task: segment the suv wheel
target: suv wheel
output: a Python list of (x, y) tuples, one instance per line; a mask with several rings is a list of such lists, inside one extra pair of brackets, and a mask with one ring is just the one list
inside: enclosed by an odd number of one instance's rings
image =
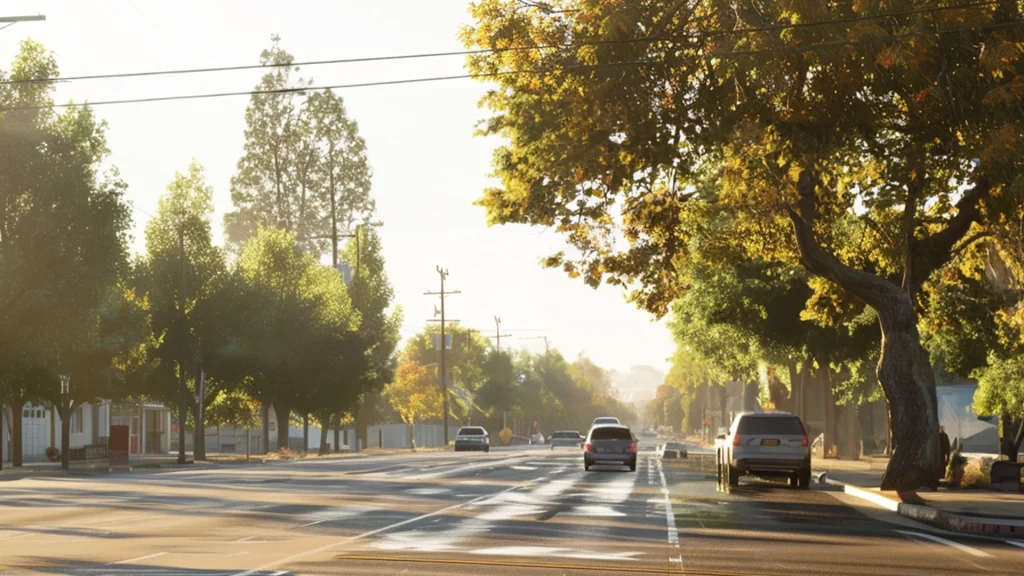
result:
[(729, 486), (739, 486), (739, 477), (740, 473), (739, 469), (732, 466), (726, 463), (728, 470), (728, 482)]
[(798, 482), (798, 487), (801, 489), (809, 489), (810, 485), (811, 470), (809, 468), (799, 471), (797, 480)]

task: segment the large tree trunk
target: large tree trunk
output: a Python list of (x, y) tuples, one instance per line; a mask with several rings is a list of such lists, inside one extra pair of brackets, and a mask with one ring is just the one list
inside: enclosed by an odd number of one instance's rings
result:
[(186, 435), (187, 407), (184, 402), (180, 402), (179, 405), (178, 415), (179, 429), (179, 448), (177, 462), (179, 464), (186, 464)]
[[(303, 415), (303, 446), (301, 452), (305, 454), (308, 450), (309, 444), (309, 413)], [(323, 436), (323, 434), (320, 435)]]
[[(939, 431), (934, 376), (928, 355), (920, 343), (915, 310), (907, 292), (884, 278), (849, 268), (816, 242), (810, 223), (790, 208), (788, 212), (792, 222), (804, 267), (812, 273), (827, 278), (862, 300), (878, 313), (882, 334), (882, 352), (877, 372), (879, 381), (891, 406), (894, 439), (898, 448), (890, 460), (882, 479), (881, 488), (889, 490), (912, 490), (925, 486), (935, 487), (941, 474), (941, 461), (937, 440)], [(801, 212), (812, 219), (816, 180), (808, 172), (800, 176)]]
[(12, 407), (11, 451), (11, 461), (13, 467), (19, 467), (23, 466), (23, 416), (25, 400), (23, 396), (17, 395), (14, 399)]
[(329, 421), (330, 416), (321, 414), (317, 418), (321, 425), (321, 429), (320, 440), (318, 448), (318, 455), (324, 455), (329, 453), (328, 446), (328, 441), (329, 427), (324, 424)]
[(262, 430), (263, 454), (269, 453), (269, 443), (270, 439), (269, 424), (269, 407), (267, 404), (263, 404), (261, 408), (262, 414)]
[(277, 446), (279, 451), (289, 448), (290, 408), (277, 403), (274, 408), (277, 419)]
[(340, 452), (340, 415), (335, 414), (332, 419), (332, 426), (334, 438), (334, 452)]
[(834, 448), (837, 444), (836, 439), (837, 417), (834, 399), (831, 370), (827, 363), (822, 363), (820, 369), (820, 373), (823, 389), (823, 423), (824, 445), (823, 454), (827, 457), (835, 456), (836, 452)]

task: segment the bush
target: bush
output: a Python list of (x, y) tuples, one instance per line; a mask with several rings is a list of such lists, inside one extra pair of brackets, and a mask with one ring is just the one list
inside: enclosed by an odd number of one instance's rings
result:
[(964, 468), (967, 463), (967, 459), (962, 455), (959, 446), (952, 451), (950, 456), (950, 460), (946, 470), (946, 479), (956, 484), (960, 484), (964, 474)]
[(973, 460), (965, 466), (961, 483), (962, 487), (983, 487), (991, 484), (991, 472), (992, 458), (981, 458), (983, 459)]
[(52, 462), (56, 462), (61, 460), (61, 451), (53, 447), (48, 447), (45, 452), (48, 459)]

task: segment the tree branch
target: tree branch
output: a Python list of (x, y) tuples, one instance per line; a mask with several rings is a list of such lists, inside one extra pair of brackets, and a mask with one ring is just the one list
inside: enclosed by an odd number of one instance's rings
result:
[(979, 179), (973, 188), (965, 194), (956, 204), (957, 214), (948, 220), (947, 226), (942, 230), (926, 238), (913, 240), (912, 250), (915, 255), (913, 266), (913, 277), (917, 284), (928, 279), (933, 272), (951, 260), (954, 253), (954, 248), (968, 233), (973, 223), (980, 220), (981, 216), (980, 204), (983, 199), (987, 198), (992, 188), (991, 182), (985, 177)]
[(798, 184), (801, 215), (789, 207), (785, 208), (792, 222), (800, 253), (801, 264), (811, 273), (828, 279), (849, 291), (881, 314), (890, 309), (892, 300), (908, 299), (907, 294), (896, 285), (876, 275), (852, 269), (844, 264), (819, 244), (814, 236), (810, 222), (801, 214), (814, 214), (814, 190), (817, 184), (817, 178), (806, 171), (800, 176)]

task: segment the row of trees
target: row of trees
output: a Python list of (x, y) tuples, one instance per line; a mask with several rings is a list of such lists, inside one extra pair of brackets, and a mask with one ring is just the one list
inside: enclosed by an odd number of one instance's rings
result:
[[(229, 250), (214, 245), (212, 229), (213, 193), (198, 162), (174, 177), (145, 228), (145, 254), (128, 257), (128, 233), (132, 223), (123, 183), (115, 170), (99, 172), (108, 158), (103, 125), (88, 107), (70, 107), (58, 115), (52, 107), (52, 83), (29, 80), (58, 77), (54, 59), (40, 44), (27, 40), (0, 86), (0, 401), (9, 408), (15, 465), (21, 465), (21, 406), (30, 401), (49, 403), (60, 409), (67, 447), (69, 413), (79, 404), (97, 399), (120, 401), (158, 400), (178, 409), (179, 459), (185, 460), (185, 424), (196, 426), (196, 458), (204, 457), (205, 424), (252, 425), (270, 405), (279, 417), (278, 446), (287, 446), (289, 416), (293, 414), (337, 430), (342, 419), (352, 418), (364, 396), (391, 381), (391, 357), (398, 340), (399, 310), (391, 311), (392, 290), (386, 276), (379, 237), (369, 226), (346, 232), (351, 224), (367, 221), (373, 212), (365, 147), (340, 98), (328, 92), (307, 96), (291, 93), (254, 95), (248, 107), (245, 149), (230, 187), (237, 210), (225, 216)], [(291, 56), (279, 48), (276, 40), (260, 61), (280, 65), (264, 76), (260, 86), (289, 83)], [(333, 263), (355, 264), (349, 281), (319, 260), (329, 248)], [(69, 397), (61, 395), (58, 373), (72, 374)]]
[[(530, 432), (541, 431), (547, 433), (560, 429), (586, 430), (595, 417), (602, 415), (616, 415), (627, 422), (635, 419), (632, 409), (615, 397), (610, 373), (583, 356), (570, 363), (556, 350), (534, 355), (522, 350), (515, 352), (494, 349), (486, 339), (474, 331), (462, 330), (456, 324), (450, 328), (453, 335), (452, 347), (445, 357), (450, 370), (449, 383), (451, 417), (458, 421), (480, 424), (493, 431), (501, 430), (508, 419), (520, 419), (529, 422)], [(395, 380), (385, 388), (384, 397), (399, 418), (409, 426), (411, 435), (415, 422), (442, 417), (442, 396), (438, 369), (439, 353), (434, 344), (440, 335), (436, 329), (429, 329), (409, 339), (399, 357)]]
[[(497, 184), (480, 199), (492, 223), (526, 223), (555, 227), (572, 247), (545, 260), (594, 286), (604, 282), (629, 287), (635, 304), (657, 315), (675, 312), (674, 329), (692, 353), (713, 361), (700, 367), (748, 375), (754, 358), (843, 381), (844, 390), (870, 394), (875, 378), (889, 406), (894, 452), (882, 481), (884, 489), (910, 489), (935, 484), (941, 473), (934, 360), (943, 360), (947, 368), (982, 377), (976, 408), (1020, 419), (1020, 294), (1024, 129), (1021, 119), (1021, 5), (1016, 1), (945, 7), (909, 0), (882, 3), (848, 0), (826, 3), (809, 0), (766, 5), (712, 0), (635, 2), (562, 0), (530, 4), (513, 0), (484, 0), (473, 5), (474, 24), (463, 30), (466, 45), (481, 50), (468, 58), (468, 68), (499, 84), (482, 102), (493, 114), (481, 130), (508, 141), (494, 153)], [(731, 346), (699, 350), (701, 330), (710, 330)], [(537, 44), (561, 48), (538, 50), (517, 49)], [(703, 309), (709, 301), (733, 304)]]

